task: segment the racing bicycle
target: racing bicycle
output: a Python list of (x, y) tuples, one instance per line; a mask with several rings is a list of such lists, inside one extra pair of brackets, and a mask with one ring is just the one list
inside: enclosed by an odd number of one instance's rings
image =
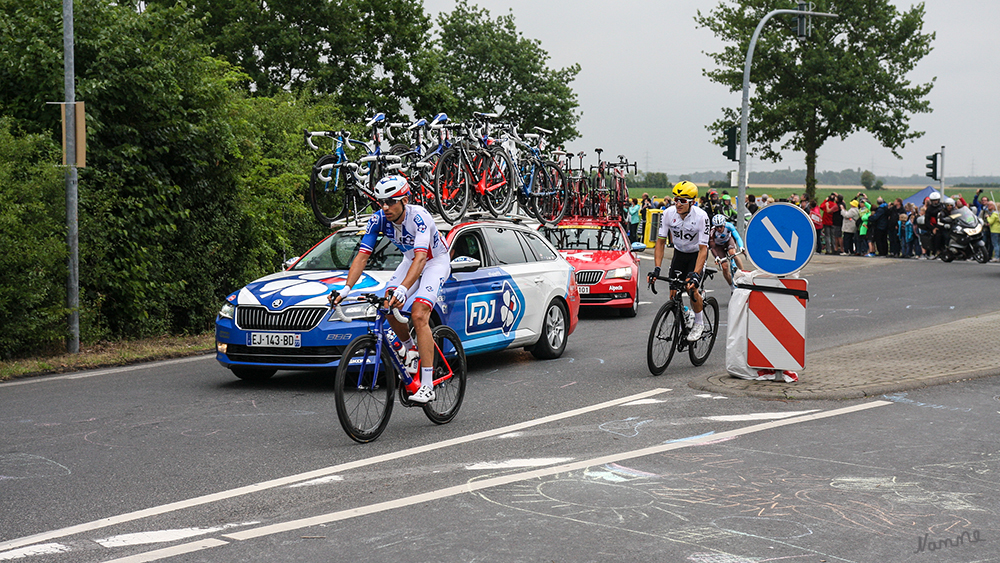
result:
[[(334, 387), (337, 414), (343, 429), (354, 440), (360, 443), (371, 442), (378, 438), (388, 424), (394, 404), (394, 392), (398, 389), (399, 402), (405, 407), (422, 406), (425, 415), (436, 424), (448, 424), (457, 414), (463, 401), (466, 385), (466, 358), (462, 344), (456, 332), (448, 326), (440, 325), (432, 329), (434, 344), (434, 400), (422, 405), (410, 401), (409, 397), (420, 388), (419, 367), (416, 377), (410, 377), (398, 355), (393, 351), (392, 342), (395, 337), (386, 321), (388, 312), (383, 306), (385, 299), (371, 292), (358, 297), (359, 301), (369, 303), (369, 333), (354, 338), (345, 348), (336, 371)], [(395, 308), (390, 311), (399, 322), (407, 322), (407, 317)], [(347, 320), (341, 309), (342, 302), (335, 309), (335, 315), (341, 320)]]
[[(684, 288), (686, 280), (660, 276), (655, 279), (669, 282), (671, 290), (675, 290), (674, 297), (663, 304), (655, 316), (648, 338), (647, 351), (647, 365), (652, 374), (656, 376), (661, 375), (666, 369), (675, 353), (687, 349), (691, 363), (696, 366), (704, 364), (711, 352), (718, 334), (719, 308), (717, 300), (713, 297), (704, 297), (703, 287), (706, 279), (713, 278), (715, 270), (706, 268), (697, 288), (703, 295), (703, 309), (704, 331), (699, 339), (690, 343), (687, 338), (690, 328), (685, 318), (685, 309), (684, 296), (688, 293)], [(649, 287), (653, 294), (657, 293), (654, 284), (650, 282)]]

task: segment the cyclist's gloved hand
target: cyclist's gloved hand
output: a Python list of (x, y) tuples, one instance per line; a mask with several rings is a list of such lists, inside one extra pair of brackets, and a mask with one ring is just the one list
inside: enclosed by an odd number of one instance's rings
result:
[(701, 278), (699, 273), (695, 272), (690, 272), (686, 279), (686, 283), (690, 285), (692, 284), (696, 287), (699, 285)]
[(647, 280), (650, 285), (654, 284), (661, 271), (661, 267), (654, 267), (653, 271), (648, 274)]
[(399, 285), (393, 290), (391, 297), (394, 300), (398, 301), (400, 306), (401, 306), (405, 303), (408, 291), (407, 287)]
[(351, 286), (346, 285), (339, 291), (332, 291), (329, 297), (330, 304), (334, 306), (338, 305), (343, 298), (347, 296), (352, 289)]

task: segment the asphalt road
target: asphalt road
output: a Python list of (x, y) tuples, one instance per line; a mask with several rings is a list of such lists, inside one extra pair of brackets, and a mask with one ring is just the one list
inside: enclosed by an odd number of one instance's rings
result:
[[(419, 410), (397, 408), (387, 430), (375, 444), (355, 445), (339, 428), (327, 377), (288, 372), (256, 386), (236, 379), (208, 357), (0, 384), (0, 561), (50, 562), (145, 561), (685, 561), (731, 563), (786, 559), (797, 561), (1000, 561), (998, 416), (1000, 391), (995, 377), (885, 396), (877, 400), (782, 402), (704, 394), (685, 386), (697, 373), (722, 371), (725, 351), (719, 346), (704, 367), (695, 368), (681, 355), (662, 377), (650, 377), (645, 365), (645, 340), (655, 307), (647, 303), (635, 320), (601, 312), (586, 312), (562, 359), (541, 362), (520, 350), (471, 359), (469, 385), (463, 410), (451, 425), (433, 426)], [(817, 350), (997, 310), (1000, 266), (819, 257), (804, 272), (810, 283), (808, 350)], [(950, 358), (983, 353), (970, 333), (967, 349), (941, 351)], [(724, 305), (728, 293), (717, 279), (711, 283)]]

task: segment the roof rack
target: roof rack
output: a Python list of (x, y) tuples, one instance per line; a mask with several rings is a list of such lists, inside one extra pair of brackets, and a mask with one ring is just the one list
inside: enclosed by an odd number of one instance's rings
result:
[(508, 214), (500, 216), (496, 216), (484, 211), (476, 211), (465, 214), (462, 220), (488, 221), (500, 221), (520, 224), (535, 220), (531, 217), (526, 215), (512, 214)]

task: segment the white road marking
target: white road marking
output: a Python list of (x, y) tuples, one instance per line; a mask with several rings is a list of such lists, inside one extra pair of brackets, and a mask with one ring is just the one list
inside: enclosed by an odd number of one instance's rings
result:
[(287, 488), (296, 488), (319, 485), (326, 484), (333, 482), (339, 481), (343, 481), (345, 479), (339, 475), (332, 475), (330, 476), (321, 478), (291, 485)]
[(557, 458), (512, 459), (503, 461), (490, 461), (475, 463), (465, 467), (466, 470), (490, 470), (514, 468), (535, 467), (540, 467), (573, 461), (573, 458), (561, 457)]
[(40, 376), (14, 380), (0, 384), (0, 388), (21, 385), (66, 380), (80, 379), (104, 375), (118, 374), (143, 369), (147, 369), (171, 365), (211, 359), (215, 360), (215, 353), (202, 355), (147, 363), (136, 365), (105, 369), (94, 370), (78, 372), (59, 376)]
[(228, 544), (229, 542), (212, 538), (209, 538), (188, 543), (117, 559), (104, 562), (105, 563), (146, 563), (215, 547)]
[(781, 419), (817, 412), (818, 409), (803, 411), (777, 412), (767, 413), (755, 413), (740, 415), (728, 415), (710, 416), (702, 417), (708, 420), (730, 422), (764, 420)]
[(422, 446), (415, 447), (289, 476), (149, 508), (11, 540), (0, 542), (0, 552), (68, 536), (189, 508), (221, 501), (240, 496), (345, 472), (349, 470), (372, 465), (505, 434), (596, 411), (667, 392), (669, 389), (653, 389), (645, 392), (531, 420)]
[(781, 420), (770, 421), (742, 428), (684, 441), (665, 444), (580, 461), (552, 467), (496, 477), (384, 502), (296, 520), (269, 525), (258, 528), (222, 535), (227, 538), (240, 541), (301, 529), (428, 502), (448, 497), (517, 482), (544, 477), (661, 453), (672, 450), (694, 446), (747, 434), (770, 430), (783, 426), (836, 416), (892, 404), (888, 401), (875, 401), (848, 407)]
[(49, 543), (30, 546), (2, 553), (0, 553), (0, 561), (5, 561), (23, 558), (33, 556), (67, 552), (72, 550), (70, 547), (59, 543)]
[(235, 527), (255, 525), (261, 522), (255, 521), (240, 523), (236, 523), (206, 528), (190, 528), (148, 531), (114, 536), (93, 540), (97, 543), (107, 548), (111, 548), (156, 543), (163, 543), (184, 540), (194, 537), (229, 529)]
[(647, 399), (642, 399), (625, 403), (621, 406), (633, 406), (649, 404), (655, 404), (667, 402), (665, 400), (652, 398), (645, 398)]

